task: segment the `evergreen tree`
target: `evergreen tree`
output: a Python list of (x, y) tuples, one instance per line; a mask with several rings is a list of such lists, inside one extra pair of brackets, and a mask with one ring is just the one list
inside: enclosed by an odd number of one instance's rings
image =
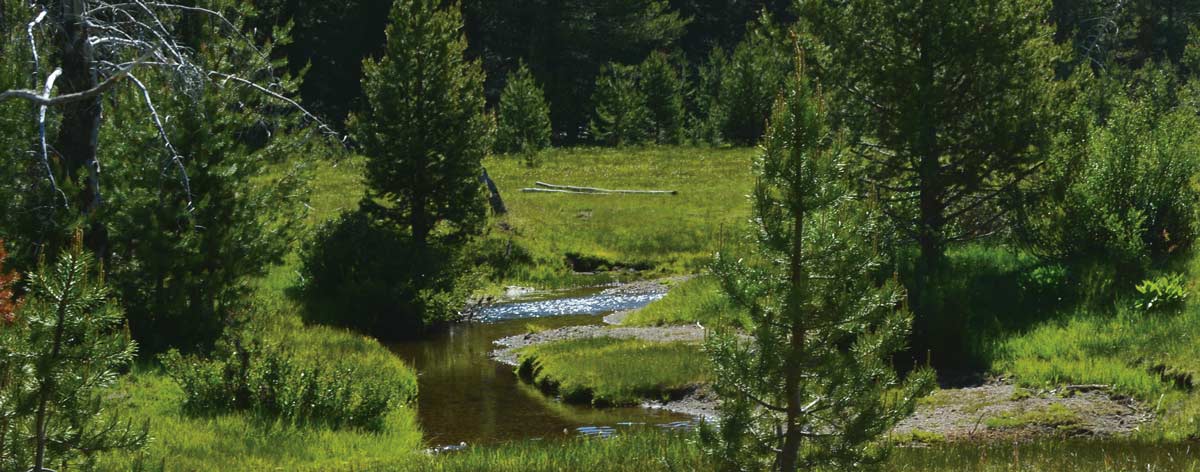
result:
[(717, 266), (729, 295), (749, 310), (753, 320), (752, 341), (743, 341), (735, 334), (718, 335), (709, 343), (716, 367), (716, 389), (721, 398), (719, 430), (705, 432), (715, 457), (732, 470), (859, 470), (881, 462), (886, 449), (878, 441), (895, 423), (912, 413), (916, 400), (933, 388), (932, 374), (925, 370), (915, 372), (900, 382), (888, 359), (904, 347), (912, 317), (900, 308), (904, 294), (894, 282), (879, 282), (880, 260), (873, 247), (876, 211), (871, 205), (852, 199), (852, 183), (846, 172), (850, 155), (831, 131), (825, 103), (798, 68), (774, 108), (763, 144), (764, 150), (756, 165), (758, 180), (754, 196), (758, 265), (719, 255)]
[(102, 397), (132, 360), (136, 347), (122, 331), (124, 318), (94, 267), (95, 263), (77, 238), (76, 243), (51, 267), (42, 267), (30, 279), (30, 291), (26, 303), (0, 333), (0, 459), (5, 470), (49, 470), (48, 466), (63, 470), (90, 463), (96, 454), (117, 450), (138, 450), (146, 445), (148, 426), (135, 427), (103, 412)]
[(821, 59), (817, 72), (845, 106), (838, 116), (859, 134), (857, 144), (870, 163), (869, 181), (880, 194), (896, 226), (920, 245), (921, 267), (932, 272), (940, 265), (947, 243), (990, 231), (994, 222), (1005, 214), (992, 203), (1035, 169), (1049, 141), (1052, 113), (1049, 97), (1053, 86), (1055, 49), (1046, 19), (1047, 0), (853, 0), (835, 5), (822, 0), (810, 0), (799, 4), (805, 27), (823, 44), (814, 47)]
[(496, 142), (496, 151), (509, 153), (520, 152), (532, 156), (549, 146), (551, 135), (550, 110), (542, 90), (524, 63), (521, 63), (517, 70), (509, 74), (508, 81), (500, 98)]
[(684, 114), (682, 88), (683, 84), (680, 75), (668, 56), (664, 52), (654, 51), (639, 67), (639, 82), (641, 93), (645, 98), (652, 124), (652, 134), (655, 142), (661, 144), (678, 144), (682, 141)]
[(653, 122), (647, 103), (647, 99), (639, 87), (637, 67), (613, 63), (605, 66), (597, 80), (595, 94), (592, 99), (596, 106), (595, 114), (591, 127), (592, 134), (597, 141), (609, 145), (616, 146), (639, 145), (650, 139)]
[[(292, 248), (306, 212), (307, 170), (312, 156), (323, 152), (322, 140), (311, 138), (293, 115), (273, 105), (267, 96), (235, 83), (216, 82), (202, 85), (176, 80), (171, 72), (138, 74), (160, 115), (172, 118), (159, 124), (144, 118), (145, 107), (121, 107), (110, 111), (114, 118), (102, 132), (117, 138), (101, 149), (111, 190), (104, 218), (114, 255), (109, 270), (110, 283), (126, 304), (131, 331), (147, 354), (174, 348), (205, 351), (219, 336), (226, 323), (250, 301), (252, 279), (262, 276)], [(188, 16), (181, 37), (197, 51), (192, 61), (214, 70), (229, 70), (236, 66), (265, 75), (274, 66), (265, 59), (273, 52), (270, 44), (257, 48), (244, 42), (227, 40), (231, 28), (215, 18)], [(255, 11), (233, 0), (210, 1), (208, 8), (221, 12), (237, 31)], [(165, 173), (161, 169), (173, 169), (172, 153), (179, 155), (188, 178), (186, 187), (175, 172)], [(123, 90), (117, 99), (136, 104), (143, 92), (138, 86)], [(293, 94), (297, 84), (281, 77), (274, 84), (278, 93)], [(157, 156), (158, 166), (143, 166), (144, 156)], [(172, 146), (164, 151), (164, 137)]]
[(442, 224), (450, 226), (455, 234), (473, 234), (481, 230), (486, 210), (479, 180), (488, 139), (488, 124), (484, 114), (483, 75), (479, 62), (465, 58), (466, 40), (462, 33), (462, 20), (457, 3), (441, 10), (442, 2), (433, 0), (397, 0), (391, 11), (385, 54), (379, 60), (369, 59), (364, 62), (365, 75), (363, 84), (367, 100), (363, 110), (351, 118), (350, 129), (366, 158), (367, 197), (363, 200), (372, 213), (389, 221), (409, 234), (418, 248), (427, 245), (432, 233)]
[(783, 36), (783, 31), (775, 24), (770, 16), (764, 13), (757, 21), (748, 25), (746, 37), (735, 49), (721, 73), (721, 83), (718, 101), (721, 105), (721, 131), (724, 138), (736, 144), (749, 145), (758, 141), (762, 136), (776, 96), (788, 74), (790, 58), (785, 46), (790, 42)]

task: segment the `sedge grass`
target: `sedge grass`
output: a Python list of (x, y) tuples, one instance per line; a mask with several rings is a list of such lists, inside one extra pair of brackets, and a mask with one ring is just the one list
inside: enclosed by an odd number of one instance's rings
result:
[(688, 388), (708, 381), (711, 375), (708, 359), (696, 344), (655, 342), (606, 338), (587, 338), (548, 343), (525, 348), (520, 353), (519, 374), (544, 389), (557, 392), (568, 402), (602, 405), (623, 405), (636, 404), (645, 399), (666, 399)]

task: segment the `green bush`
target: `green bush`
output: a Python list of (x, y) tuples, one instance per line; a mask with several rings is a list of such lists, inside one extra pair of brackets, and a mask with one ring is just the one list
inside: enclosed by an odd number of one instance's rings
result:
[(498, 111), (498, 125), (496, 137), (496, 151), (504, 153), (518, 152), (533, 155), (550, 145), (551, 132), (550, 109), (542, 90), (523, 62), (517, 70), (509, 74), (505, 87), (501, 95)]
[(637, 67), (611, 63), (603, 67), (597, 80), (593, 100), (595, 104), (595, 114), (590, 126), (591, 132), (596, 140), (607, 145), (620, 146), (644, 144), (650, 138), (653, 123), (646, 97), (639, 87)]
[(1175, 310), (1182, 307), (1187, 299), (1188, 291), (1185, 285), (1183, 274), (1176, 273), (1145, 280), (1135, 287), (1137, 293), (1135, 306), (1146, 312), (1155, 312)]
[(431, 326), (454, 320), (474, 285), (470, 279), (473, 272), (464, 262), (462, 250), (453, 244), (440, 244), (436, 240), (420, 247), (405, 233), (363, 211), (345, 214), (319, 227), (314, 238), (304, 245), (303, 267), (304, 289), (310, 319), (317, 322), (353, 328), (382, 338), (401, 339), (419, 337)]
[(1200, 173), (1200, 118), (1183, 107), (1161, 112), (1148, 98), (1119, 98), (1105, 124), (1092, 126), (1087, 143), (1074, 149), (1078, 156), (1067, 156), (1059, 160), (1076, 162), (1074, 171), (1064, 173), (1061, 195), (1034, 217), (1036, 247), (1043, 253), (1062, 260), (1086, 261), (1095, 260), (1115, 269), (1119, 283), (1138, 279), (1152, 263), (1163, 261), (1167, 256), (1191, 245), (1200, 230), (1200, 219), (1195, 209), (1200, 193), (1196, 180)]
[(266, 418), (282, 420), (293, 425), (319, 425), (335, 429), (348, 428), (381, 431), (391, 410), (408, 404), (416, 398), (416, 381), (410, 370), (380, 366), (305, 355), (292, 346), (258, 336), (233, 335), (226, 337), (210, 359), (184, 355), (174, 350), (160, 356), (166, 372), (184, 391), (183, 410), (191, 415), (209, 415), (233, 412), (251, 412)]

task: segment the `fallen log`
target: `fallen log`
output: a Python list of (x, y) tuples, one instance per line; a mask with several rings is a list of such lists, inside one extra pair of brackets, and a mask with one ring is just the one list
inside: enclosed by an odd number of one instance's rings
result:
[(536, 188), (522, 188), (521, 191), (527, 193), (552, 193), (565, 194), (588, 195), (603, 195), (610, 194), (612, 193), (590, 192), (584, 191), (562, 190), (558, 189)]
[(627, 190), (617, 189), (615, 190), (591, 187), (586, 187), (563, 185), (559, 185), (538, 181), (534, 185), (548, 189), (568, 191), (576, 193), (619, 194), (639, 194), (675, 195), (679, 192), (675, 190)]

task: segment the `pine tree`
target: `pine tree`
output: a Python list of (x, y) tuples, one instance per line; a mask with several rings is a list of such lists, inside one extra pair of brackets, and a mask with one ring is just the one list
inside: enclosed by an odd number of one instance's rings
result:
[(92, 256), (82, 249), (81, 238), (77, 237), (72, 248), (64, 252), (53, 266), (43, 266), (30, 279), (30, 294), (15, 321), (0, 332), (0, 402), (0, 462), (5, 470), (47, 470), (50, 464), (61, 470), (73, 465), (88, 463), (96, 454), (116, 450), (138, 450), (147, 443), (148, 423), (138, 428), (103, 411), (102, 394), (114, 384), (120, 371), (132, 361), (136, 347), (123, 331), (124, 317), (117, 305), (111, 300)]
[[(294, 114), (282, 113), (266, 96), (232, 82), (201, 85), (175, 79), (172, 71), (148, 71), (138, 74), (163, 118), (162, 133), (153, 121), (142, 118), (144, 107), (121, 107), (108, 111), (114, 118), (103, 131), (116, 137), (100, 150), (111, 191), (104, 221), (109, 229), (109, 244), (117, 255), (108, 266), (109, 283), (125, 303), (131, 330), (145, 354), (162, 352), (171, 347), (203, 351), (212, 345), (229, 319), (250, 300), (251, 279), (262, 276), (292, 248), (306, 212), (307, 170), (313, 156), (322, 153), (322, 141), (307, 134), (316, 131), (300, 125)], [(192, 16), (181, 18), (181, 39), (195, 46), (194, 62), (218, 71), (239, 68), (263, 72), (279, 65), (268, 62), (273, 45), (256, 46), (226, 39), (231, 29), (225, 22)], [(237, 0), (211, 0), (206, 7), (218, 11), (240, 31), (255, 12)], [(161, 172), (171, 165), (172, 152), (179, 155), (188, 177), (186, 189), (175, 173)], [(274, 84), (276, 92), (295, 95), (296, 82), (281, 77)], [(143, 91), (131, 86), (116, 97), (137, 104)], [(144, 166), (145, 156), (157, 156), (161, 166)], [(170, 142), (172, 149), (163, 151), (164, 138)]]
[(724, 138), (735, 144), (750, 145), (758, 141), (762, 136), (777, 93), (788, 75), (790, 60), (782, 30), (775, 24), (771, 16), (764, 13), (757, 21), (748, 25), (745, 39), (735, 48), (721, 74), (720, 92), (718, 100), (721, 106), (721, 131)]
[(0, 239), (0, 325), (6, 325), (15, 321), (15, 313), (21, 302), (17, 299), (13, 289), (15, 284), (19, 281), (19, 274), (12, 272), (6, 272), (5, 262), (6, 262), (8, 255), (4, 245), (4, 241)]
[(659, 144), (679, 144), (683, 138), (684, 109), (681, 78), (668, 56), (664, 52), (656, 51), (651, 53), (639, 67), (639, 82), (641, 94), (645, 97), (652, 124), (652, 133), (655, 142)]
[(719, 255), (717, 266), (730, 297), (747, 307), (753, 318), (753, 341), (742, 341), (735, 333), (719, 335), (709, 342), (717, 372), (716, 389), (722, 399), (720, 429), (705, 433), (714, 455), (732, 469), (792, 471), (827, 467), (831, 470), (859, 470), (881, 461), (886, 450), (878, 441), (894, 424), (911, 413), (916, 400), (932, 388), (932, 375), (926, 371), (914, 372), (902, 383), (888, 362), (890, 357), (904, 346), (911, 322), (910, 314), (898, 308), (904, 295), (894, 282), (879, 282), (880, 259), (873, 247), (876, 211), (871, 205), (853, 199), (846, 169), (850, 156), (828, 124), (827, 108), (799, 67), (775, 105), (763, 144), (764, 150), (756, 165), (759, 180), (753, 196), (757, 228), (757, 264)]
[(496, 140), (496, 149), (500, 152), (519, 152), (529, 156), (535, 155), (550, 145), (551, 132), (550, 109), (542, 90), (525, 64), (521, 63), (516, 71), (510, 73), (499, 103), (498, 124)]
[(991, 203), (1035, 170), (1049, 139), (1054, 111), (1050, 105), (1056, 49), (1046, 20), (1047, 0), (988, 0), (965, 2), (958, 0), (853, 0), (834, 6), (828, 2), (814, 0), (800, 3), (805, 26), (821, 42), (821, 81), (840, 93), (841, 117), (863, 136), (858, 144), (871, 164), (868, 178), (880, 193), (896, 226), (919, 244), (923, 270), (936, 273), (949, 242), (993, 231), (991, 224), (1005, 214)]
[(639, 88), (637, 67), (611, 63), (603, 68), (597, 80), (593, 101), (596, 107), (595, 115), (590, 127), (594, 138), (601, 143), (614, 146), (642, 145), (650, 138), (653, 121), (648, 108), (646, 97)]
[(488, 124), (484, 114), (483, 75), (479, 62), (465, 58), (466, 45), (458, 3), (441, 10), (442, 2), (434, 0), (397, 0), (392, 7), (384, 56), (377, 60), (369, 59), (364, 62), (364, 87), (366, 103), (363, 109), (351, 118), (350, 129), (366, 158), (367, 203), (371, 213), (390, 221), (409, 234), (418, 247), (426, 246), (435, 229), (444, 224), (450, 226), (454, 234), (474, 234), (482, 228), (486, 210), (479, 178), (488, 140)]

